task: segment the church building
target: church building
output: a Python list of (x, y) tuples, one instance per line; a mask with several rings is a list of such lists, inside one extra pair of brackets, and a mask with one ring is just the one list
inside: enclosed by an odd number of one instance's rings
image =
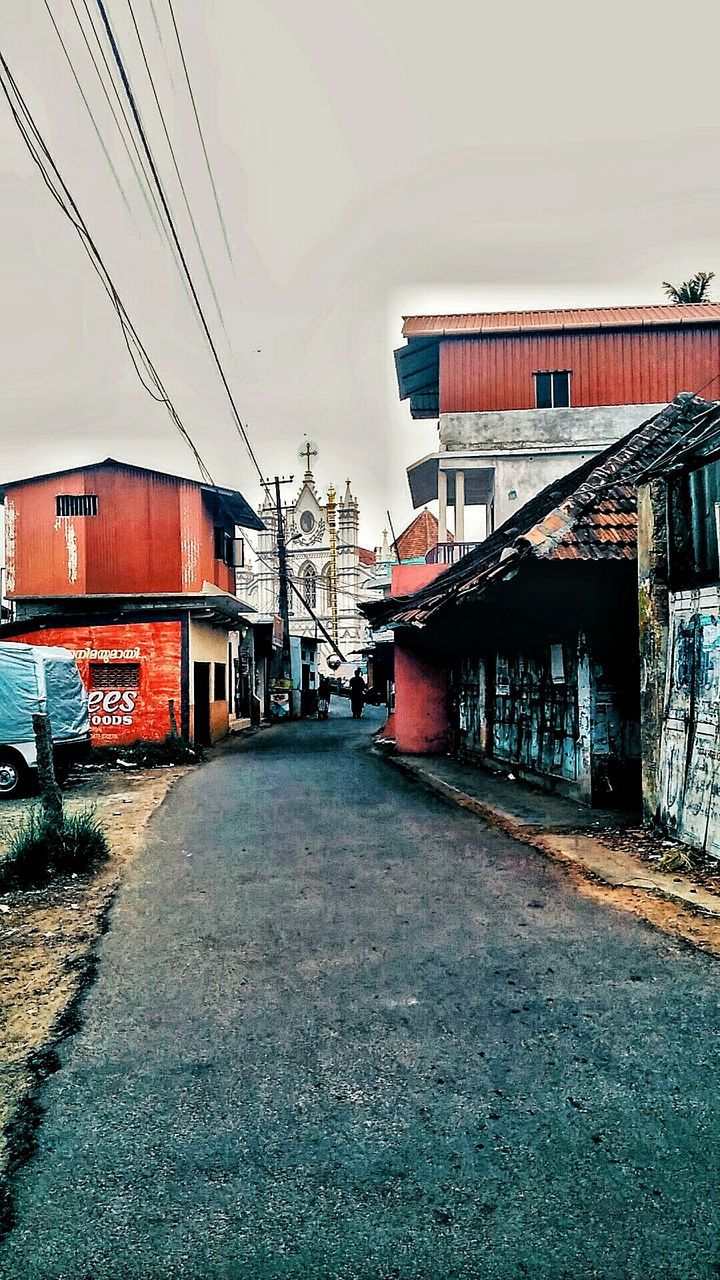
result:
[[(334, 657), (332, 647), (323, 637), (310, 610), (315, 614), (349, 663), (359, 662), (369, 636), (369, 628), (358, 608), (358, 602), (372, 598), (367, 592), (367, 586), (376, 576), (376, 553), (359, 546), (359, 507), (348, 479), (343, 496), (339, 498), (331, 485), (326, 500), (316, 486), (311, 464), (312, 448), (305, 449), (306, 469), (301, 487), (294, 501), (282, 509), (286, 543), (289, 580), (289, 618), (291, 636), (317, 636), (319, 640), (318, 667), (323, 672), (332, 671), (327, 660)], [(258, 557), (244, 589), (253, 608), (264, 617), (278, 614), (279, 579), (277, 545), (277, 519), (274, 501), (269, 493), (259, 511), (265, 527), (258, 537)]]

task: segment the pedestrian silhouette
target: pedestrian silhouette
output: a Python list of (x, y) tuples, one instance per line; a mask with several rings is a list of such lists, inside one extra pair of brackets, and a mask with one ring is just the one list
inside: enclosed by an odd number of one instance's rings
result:
[(366, 684), (362, 676), (361, 668), (357, 667), (354, 677), (349, 682), (352, 717), (356, 719), (361, 718), (365, 700)]

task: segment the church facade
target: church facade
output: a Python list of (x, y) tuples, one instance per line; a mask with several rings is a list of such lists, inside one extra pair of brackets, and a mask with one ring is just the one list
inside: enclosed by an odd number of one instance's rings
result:
[[(370, 635), (368, 626), (358, 609), (359, 602), (373, 597), (367, 594), (367, 586), (376, 576), (376, 553), (359, 546), (359, 507), (348, 480), (341, 499), (331, 487), (326, 498), (318, 491), (312, 470), (308, 467), (296, 499), (282, 509), (286, 543), (289, 580), (289, 615), (291, 635), (319, 637), (318, 667), (323, 673), (331, 670), (327, 660), (333, 656), (333, 650), (317, 626), (313, 612), (332, 637), (348, 663), (354, 664), (359, 661)], [(274, 501), (268, 496), (258, 510), (265, 526), (257, 539), (259, 556), (250, 573), (246, 589), (248, 601), (259, 614), (270, 617), (278, 613), (279, 579), (277, 547), (277, 519)]]

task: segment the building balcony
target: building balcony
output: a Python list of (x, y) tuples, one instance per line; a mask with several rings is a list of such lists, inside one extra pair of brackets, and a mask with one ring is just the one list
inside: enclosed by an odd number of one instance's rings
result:
[(449, 565), (457, 561), (480, 545), (478, 541), (470, 542), (448, 542), (438, 543), (426, 553), (425, 560), (427, 564), (440, 564)]

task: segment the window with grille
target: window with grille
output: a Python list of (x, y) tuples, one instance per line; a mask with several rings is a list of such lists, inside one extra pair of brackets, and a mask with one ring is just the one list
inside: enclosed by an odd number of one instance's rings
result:
[(79, 495), (56, 495), (56, 516), (98, 516), (98, 495), (81, 494)]
[(570, 403), (570, 371), (548, 371), (534, 373), (536, 407), (540, 408), (553, 407), (568, 407)]
[(316, 605), (317, 591), (317, 577), (315, 569), (312, 565), (307, 565), (303, 572), (302, 583), (302, 592), (304, 600), (309, 607), (314, 609)]
[(91, 663), (90, 668), (90, 689), (139, 689), (140, 663)]

